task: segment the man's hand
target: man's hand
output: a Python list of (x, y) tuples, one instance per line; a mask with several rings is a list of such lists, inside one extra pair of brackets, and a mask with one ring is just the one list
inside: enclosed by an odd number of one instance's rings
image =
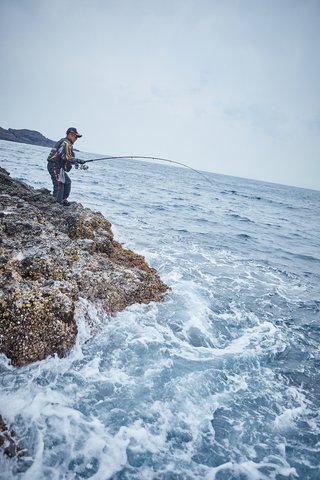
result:
[(86, 164), (85, 166), (86, 162), (87, 161), (79, 159), (75, 159), (75, 168), (78, 169), (80, 168), (80, 170), (88, 170), (89, 167)]

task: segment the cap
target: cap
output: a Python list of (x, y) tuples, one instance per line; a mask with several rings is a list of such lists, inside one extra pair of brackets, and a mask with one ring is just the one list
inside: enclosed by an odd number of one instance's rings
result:
[(67, 135), (71, 133), (75, 134), (78, 137), (82, 137), (82, 135), (78, 133), (76, 128), (75, 127), (71, 127), (67, 129), (66, 135)]

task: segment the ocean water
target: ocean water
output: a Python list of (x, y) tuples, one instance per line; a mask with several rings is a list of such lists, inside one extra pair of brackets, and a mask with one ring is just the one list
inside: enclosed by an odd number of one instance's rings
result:
[[(103, 213), (112, 223), (116, 239), (145, 257), (172, 289), (161, 304), (135, 305), (109, 318), (93, 304), (81, 300), (77, 308), (79, 331), (77, 344), (66, 359), (51, 358), (19, 369), (13, 368), (4, 356), (0, 356), (1, 387), (0, 410), (28, 451), (19, 459), (0, 458), (0, 479), (11, 479), (180, 480), (202, 479), (211, 480), (320, 479), (320, 377), (319, 373), (320, 309), (320, 192), (206, 173), (211, 182), (191, 170), (127, 159), (92, 163), (88, 171), (72, 171), (72, 199)], [(0, 164), (16, 177), (34, 186), (51, 188), (51, 181), (46, 169), (47, 148), (2, 142), (0, 146)], [(97, 326), (93, 334), (83, 322), (86, 311)], [(81, 154), (83, 159), (97, 155)]]

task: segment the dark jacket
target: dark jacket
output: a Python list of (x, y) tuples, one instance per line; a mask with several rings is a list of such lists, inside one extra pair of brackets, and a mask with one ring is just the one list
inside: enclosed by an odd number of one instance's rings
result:
[(58, 167), (63, 169), (68, 172), (71, 170), (73, 164), (75, 164), (75, 156), (72, 142), (67, 138), (61, 138), (52, 149), (49, 154), (48, 158), (48, 162), (55, 162)]

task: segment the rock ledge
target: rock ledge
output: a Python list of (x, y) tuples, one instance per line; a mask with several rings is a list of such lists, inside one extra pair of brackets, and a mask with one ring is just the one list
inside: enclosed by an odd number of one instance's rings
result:
[(37, 190), (11, 177), (8, 172), (0, 167), (0, 352), (5, 354), (14, 366), (22, 366), (55, 354), (61, 357), (66, 355), (76, 341), (77, 327), (74, 317), (75, 308), (79, 297), (98, 303), (109, 314), (120, 311), (132, 304), (163, 300), (164, 292), (169, 289), (160, 279), (155, 269), (149, 267), (143, 257), (123, 248), (113, 237), (109, 221), (100, 213), (92, 211), (77, 203), (65, 208), (57, 203), (46, 189)]

